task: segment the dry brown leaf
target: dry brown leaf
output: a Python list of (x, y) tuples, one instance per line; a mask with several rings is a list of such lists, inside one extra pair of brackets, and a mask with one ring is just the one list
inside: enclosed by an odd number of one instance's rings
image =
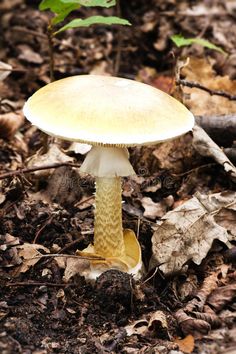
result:
[(232, 205), (233, 206), (228, 206), (228, 208), (222, 208), (219, 212), (215, 217), (215, 219), (217, 223), (218, 224), (226, 229), (228, 233), (232, 235), (232, 239), (236, 239), (236, 206)]
[(79, 201), (82, 195), (80, 184), (80, 176), (77, 170), (69, 166), (62, 166), (54, 170), (54, 171), (49, 178), (47, 187), (44, 193), (44, 196), (51, 201), (57, 203), (66, 207), (72, 206)]
[(38, 244), (34, 244), (24, 243), (23, 245), (17, 246), (19, 258), (20, 256), (23, 260), (23, 261), (19, 268), (18, 268), (16, 273), (18, 274), (20, 273), (24, 273), (29, 270), (29, 268), (33, 266), (40, 260), (42, 255), (41, 251), (43, 251), (46, 253), (50, 253), (49, 249), (43, 246)]
[(90, 261), (85, 259), (75, 258), (69, 258), (69, 256), (66, 260), (66, 266), (64, 274), (63, 279), (65, 282), (68, 282), (70, 278), (77, 274), (78, 274), (81, 276), (85, 276), (90, 273)]
[(206, 256), (212, 245), (214, 239), (218, 239), (230, 247), (229, 241), (235, 240), (235, 237), (223, 227), (218, 225), (215, 218), (222, 208), (226, 209), (235, 207), (236, 203), (236, 192), (223, 192), (210, 195), (203, 195), (197, 192), (194, 197), (166, 214), (158, 223), (157, 229), (153, 235), (152, 240), (153, 248), (153, 255), (151, 259), (150, 266), (152, 268), (161, 264), (160, 269), (165, 273), (169, 273), (179, 271), (187, 261), (191, 259), (195, 264), (200, 264), (202, 260)]
[(127, 335), (127, 336), (131, 336), (135, 334), (137, 335), (148, 336), (157, 336), (161, 333), (162, 337), (164, 333), (169, 339), (168, 326), (167, 319), (165, 313), (162, 311), (155, 311), (147, 316), (147, 318), (144, 318), (137, 321), (135, 321), (130, 325), (126, 326), (125, 328)]
[(148, 330), (154, 334), (156, 335), (160, 334), (160, 332), (169, 338), (168, 325), (166, 315), (163, 311), (155, 311), (151, 316), (151, 317), (148, 324)]
[(89, 208), (93, 205), (95, 204), (95, 197), (91, 197), (83, 196), (80, 201), (76, 204), (75, 205), (79, 210), (83, 210)]
[(185, 353), (192, 353), (194, 349), (195, 343), (194, 337), (190, 334), (185, 337), (186, 338), (181, 339), (177, 338), (173, 341), (178, 344), (180, 350)]
[(195, 294), (194, 298), (187, 303), (185, 307), (180, 309), (176, 311), (175, 316), (181, 329), (184, 334), (190, 334), (198, 336), (200, 334), (206, 334), (210, 330), (212, 326), (216, 327), (220, 325), (220, 321), (217, 315), (210, 308), (206, 303), (208, 297), (217, 287), (219, 285), (220, 277), (226, 277), (225, 268), (224, 264), (214, 272), (205, 278), (201, 287), (199, 291)]
[[(5, 251), (8, 247), (10, 247), (14, 246), (19, 245), (20, 242), (18, 237), (13, 236), (7, 233), (4, 237), (3, 242), (3, 244), (0, 244), (0, 249), (1, 251)], [(2, 239), (1, 240), (2, 242)]]
[(214, 308), (214, 310), (218, 312), (219, 311), (227, 304), (232, 301), (236, 296), (236, 283), (235, 283), (220, 287), (214, 290), (208, 298), (207, 301), (208, 304)]
[(7, 78), (10, 74), (12, 70), (12, 66), (8, 64), (1, 61), (0, 62), (0, 81), (2, 81)]
[(160, 144), (153, 150), (152, 154), (156, 157), (158, 164), (159, 168), (164, 169), (170, 170), (175, 173), (180, 173), (187, 169), (185, 167), (192, 164), (193, 157), (195, 153), (192, 144), (192, 134), (190, 133), (170, 141)]
[(13, 112), (5, 113), (0, 115), (0, 138), (5, 139), (10, 139), (24, 123), (24, 117), (22, 111), (15, 111), (17, 112)]
[(59, 268), (64, 269), (64, 273), (63, 280), (67, 283), (72, 277), (76, 275), (85, 276), (91, 271), (90, 268), (90, 261), (86, 259), (83, 259), (78, 256), (79, 257), (70, 257), (68, 254), (68, 257), (55, 257), (55, 261), (56, 261), (59, 267)]
[(161, 217), (166, 214), (167, 209), (171, 207), (173, 205), (174, 201), (173, 195), (172, 197), (171, 195), (167, 197), (162, 199), (162, 201), (158, 203), (153, 202), (153, 201), (151, 198), (147, 197), (142, 198), (141, 201), (142, 205), (145, 210), (143, 214), (143, 216), (144, 216), (151, 219), (156, 219), (157, 217)]
[(23, 44), (22, 45), (18, 45), (17, 48), (20, 53), (18, 57), (21, 60), (28, 63), (38, 64), (42, 64), (44, 60), (43, 60), (42, 56), (38, 53), (32, 50), (32, 48), (27, 45)]
[(192, 334), (196, 335), (200, 334), (204, 334), (208, 333), (211, 328), (210, 324), (208, 323), (204, 320), (197, 319), (185, 313), (185, 311), (181, 309), (176, 312), (175, 316), (180, 326), (182, 331), (185, 335)]
[[(73, 158), (68, 156), (63, 152), (62, 152), (56, 144), (52, 144), (49, 148), (47, 153), (40, 156), (40, 152), (36, 153), (35, 155), (31, 156), (29, 160), (28, 159), (27, 167), (44, 166), (45, 166), (57, 163), (72, 162)], [(40, 177), (45, 177), (53, 173), (53, 169), (45, 169), (47, 170), (35, 171), (34, 174), (35, 176)]]
[[(190, 81), (194, 81), (199, 83), (210, 89), (217, 90), (221, 90), (233, 94), (236, 92), (236, 80), (232, 80), (227, 76), (220, 76), (216, 74), (212, 67), (211, 63), (207, 59), (203, 58), (202, 59), (196, 58), (190, 58), (188, 65), (183, 68), (181, 72), (185, 77), (186, 80)], [(236, 112), (236, 101), (231, 101), (226, 98), (214, 95), (212, 96), (208, 93), (200, 89), (194, 88), (182, 87), (183, 91), (185, 95), (184, 103), (189, 107), (193, 114), (198, 115), (216, 115), (232, 113)]]

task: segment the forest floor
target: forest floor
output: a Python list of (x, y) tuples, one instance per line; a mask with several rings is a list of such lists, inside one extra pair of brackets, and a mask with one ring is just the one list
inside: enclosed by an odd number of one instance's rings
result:
[[(235, 118), (236, 108), (236, 7), (234, 1), (120, 0), (120, 8), (83, 10), (81, 15), (100, 14), (121, 15), (132, 23), (131, 27), (102, 26), (66, 31), (54, 39), (55, 78), (60, 79), (71, 75), (90, 74), (115, 75), (147, 83), (172, 94), (183, 102), (198, 118), (199, 123), (215, 141), (200, 139), (197, 130), (173, 141), (150, 147), (134, 148), (130, 149), (130, 159), (138, 176), (123, 179), (123, 222), (125, 227), (134, 230), (141, 244), (145, 273), (142, 279), (136, 281), (126, 274), (116, 271), (105, 273), (92, 285), (79, 274), (79, 264), (69, 256), (86, 247), (93, 239), (94, 178), (80, 174), (71, 164), (80, 165), (84, 158), (84, 146), (49, 140), (49, 148), (43, 134), (23, 118), (22, 108), (25, 100), (39, 88), (50, 82), (48, 41), (46, 33), (50, 13), (37, 10), (39, 1), (23, 0), (1, 0), (0, 5), (0, 325), (0, 354), (89, 353), (145, 353), (176, 354), (180, 353), (225, 354), (236, 354), (236, 247), (236, 187), (235, 150), (236, 130)], [(180, 33), (186, 37), (206, 39), (223, 49), (226, 54), (196, 44), (178, 49), (169, 37)], [(163, 231), (173, 216), (180, 236), (177, 241)], [(214, 130), (214, 125), (219, 115), (224, 122)], [(210, 92), (194, 87), (196, 82), (207, 88)], [(168, 244), (168, 256), (164, 251)], [(43, 170), (34, 167), (44, 166)], [(214, 124), (209, 123), (210, 116)]]

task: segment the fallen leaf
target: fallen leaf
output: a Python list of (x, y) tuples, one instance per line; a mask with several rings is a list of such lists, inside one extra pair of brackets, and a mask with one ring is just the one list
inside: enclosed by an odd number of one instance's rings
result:
[(168, 330), (168, 325), (166, 315), (163, 311), (155, 311), (151, 316), (151, 317), (148, 324), (148, 330), (154, 333), (155, 334), (159, 334), (160, 337), (160, 333), (161, 333), (163, 337), (163, 334), (169, 338), (170, 338)]
[(55, 202), (65, 207), (73, 206), (76, 203), (81, 199), (82, 193), (80, 183), (80, 176), (77, 170), (69, 166), (61, 166), (53, 171), (52, 175), (49, 178), (47, 187), (44, 193), (47, 201), (48, 198), (51, 202)]
[(10, 74), (12, 70), (12, 66), (1, 61), (0, 62), (0, 81), (2, 81), (7, 78)]
[(24, 123), (24, 117), (22, 111), (15, 111), (17, 112), (13, 112), (5, 113), (0, 115), (0, 138), (5, 139), (10, 139)]
[(165, 273), (170, 273), (178, 271), (185, 265), (188, 260), (192, 260), (195, 264), (200, 264), (203, 258), (205, 258), (213, 243), (216, 238), (230, 247), (229, 241), (235, 240), (235, 237), (223, 227), (217, 224), (216, 219), (217, 214), (223, 209), (231, 208), (236, 206), (236, 192), (223, 192), (210, 195), (203, 195), (197, 192), (194, 197), (166, 214), (158, 223), (157, 229), (153, 235), (152, 240), (152, 249), (153, 253), (150, 264), (150, 268), (158, 266)]
[(207, 300), (207, 303), (212, 307), (213, 307), (216, 312), (220, 311), (223, 307), (233, 300), (236, 296), (236, 283), (231, 284), (227, 285), (218, 288), (213, 291)]
[(125, 329), (128, 337), (137, 334), (135, 335), (148, 336), (163, 337), (163, 334), (169, 338), (168, 327), (166, 315), (163, 311), (159, 311), (159, 310), (147, 315), (147, 318), (145, 318), (135, 321), (130, 325), (126, 326)]
[(19, 258), (20, 256), (23, 260), (23, 261), (19, 268), (17, 268), (16, 274), (23, 273), (27, 272), (30, 268), (31, 267), (35, 265), (41, 258), (42, 254), (40, 251), (44, 251), (46, 253), (50, 253), (49, 249), (43, 246), (38, 244), (34, 244), (24, 243), (23, 245), (17, 246)]
[[(223, 76), (217, 75), (213, 69), (209, 59), (207, 58), (195, 58), (191, 57), (187, 65), (182, 68), (181, 74), (185, 76), (185, 79), (189, 81), (193, 81), (197, 82), (210, 89), (215, 90), (219, 90), (234, 94), (236, 90), (236, 80), (232, 80), (227, 76)], [(236, 102), (220, 96), (214, 95), (211, 96), (210, 94), (202, 90), (195, 88), (182, 87), (184, 95), (184, 102), (190, 109), (194, 115), (216, 115), (234, 113), (236, 110)]]
[(56, 261), (59, 267), (59, 268), (64, 269), (64, 273), (63, 280), (67, 283), (72, 277), (76, 275), (85, 276), (91, 271), (90, 268), (90, 262), (89, 260), (78, 257), (70, 257), (68, 254), (68, 257), (55, 257), (55, 261)]
[(43, 59), (40, 54), (32, 50), (32, 48), (27, 45), (21, 44), (23, 45), (18, 45), (17, 48), (18, 49), (20, 53), (18, 57), (21, 60), (29, 63), (38, 64), (42, 64), (44, 60)]
[(143, 335), (147, 332), (148, 322), (146, 319), (142, 319), (144, 320), (139, 320), (134, 322), (130, 325), (126, 326), (125, 328), (127, 335), (127, 336), (131, 336), (135, 334)]
[(185, 337), (186, 338), (180, 339), (177, 338), (173, 341), (178, 344), (180, 350), (184, 353), (192, 353), (194, 349), (195, 343), (194, 337), (190, 334)]
[[(31, 168), (29, 167), (41, 166), (41, 167), (57, 163), (72, 162), (73, 158), (68, 156), (63, 152), (62, 152), (56, 144), (51, 144), (46, 154), (40, 155), (40, 152), (37, 152), (35, 155), (31, 156), (27, 163), (27, 167)], [(53, 170), (54, 169), (48, 169), (44, 170), (41, 170), (33, 172), (34, 175), (40, 178), (42, 177), (46, 177), (52, 174)]]
[(143, 208), (144, 206), (145, 212), (144, 210), (143, 216), (152, 219), (156, 219), (157, 217), (161, 217), (166, 213), (167, 209), (171, 207), (173, 205), (174, 201), (173, 195), (172, 197), (171, 195), (167, 197), (162, 199), (162, 201), (158, 203), (153, 202), (151, 198), (147, 197), (142, 198), (141, 201)]

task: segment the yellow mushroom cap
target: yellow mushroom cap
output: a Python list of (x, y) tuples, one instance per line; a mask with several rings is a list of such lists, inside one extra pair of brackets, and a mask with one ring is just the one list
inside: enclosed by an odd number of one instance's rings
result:
[(191, 112), (177, 100), (165, 93), (151, 86), (131, 80), (114, 77), (91, 75), (82, 75), (70, 77), (51, 83), (40, 89), (28, 99), (24, 107), (24, 113), (29, 121), (48, 134), (68, 140), (72, 140), (95, 145), (127, 147), (131, 146), (152, 144), (179, 136), (192, 129), (194, 122), (194, 118)]

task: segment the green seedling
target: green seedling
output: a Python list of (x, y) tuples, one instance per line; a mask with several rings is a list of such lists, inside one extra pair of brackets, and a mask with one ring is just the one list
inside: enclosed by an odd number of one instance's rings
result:
[[(49, 10), (54, 13), (54, 17), (51, 21), (51, 25), (53, 28), (57, 25), (60, 25), (72, 11), (77, 10), (81, 7), (103, 7), (108, 8), (114, 6), (117, 2), (114, 0), (43, 0), (39, 6), (40, 10)], [(100, 24), (111, 25), (115, 24), (124, 25), (130, 25), (129, 21), (115, 16), (92, 16), (85, 19), (77, 18), (67, 23), (67, 24), (56, 30), (52, 30), (54, 35), (61, 32), (71, 28), (86, 27), (95, 24)]]
[(83, 27), (88, 27), (95, 24), (112, 25), (131, 25), (129, 21), (115, 16), (94, 16), (88, 17), (84, 19), (80, 18), (76, 18), (66, 23), (68, 17), (72, 12), (77, 10), (83, 7), (101, 7), (108, 8), (116, 5), (116, 0), (42, 0), (38, 8), (43, 11), (48, 10), (52, 12), (54, 16), (50, 21), (48, 27), (48, 36), (50, 52), (50, 73), (51, 81), (54, 81), (54, 66), (53, 43), (53, 37), (62, 32), (68, 29)]
[(206, 40), (202, 38), (186, 38), (179, 34), (178, 35), (174, 35), (170, 37), (177, 47), (190, 46), (193, 44), (197, 44), (209, 49), (211, 49), (219, 52), (225, 55), (228, 54), (220, 47), (215, 45), (207, 40)]

